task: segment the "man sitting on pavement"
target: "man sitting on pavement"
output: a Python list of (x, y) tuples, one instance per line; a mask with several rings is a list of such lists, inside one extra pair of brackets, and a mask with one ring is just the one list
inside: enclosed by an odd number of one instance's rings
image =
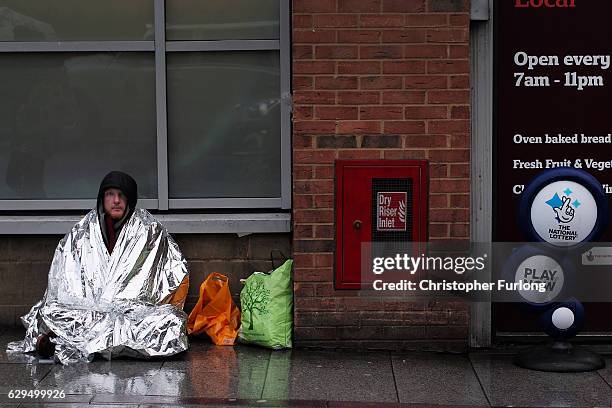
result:
[(79, 361), (91, 361), (96, 352), (109, 359), (116, 356), (148, 357), (173, 355), (187, 349), (186, 323), (187, 317), (182, 309), (187, 292), (189, 280), (186, 262), (177, 245), (168, 232), (147, 210), (137, 208), (137, 184), (131, 176), (114, 170), (101, 181), (96, 205), (60, 242), (56, 249), (49, 273), (48, 286), (43, 299), (33, 306), (29, 313), (21, 318), (26, 330), (25, 340), (8, 344), (8, 352), (36, 352), (43, 357), (53, 357), (65, 364)]

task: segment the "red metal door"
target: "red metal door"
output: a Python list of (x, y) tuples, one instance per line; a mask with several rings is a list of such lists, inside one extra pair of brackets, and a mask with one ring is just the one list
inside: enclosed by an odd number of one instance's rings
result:
[(361, 270), (362, 242), (376, 242), (378, 238), (373, 236), (372, 232), (377, 230), (376, 218), (377, 205), (373, 188), (374, 184), (382, 182), (405, 181), (410, 183), (412, 193), (409, 199), (410, 217), (410, 232), (406, 240), (424, 243), (427, 239), (427, 193), (428, 189), (427, 162), (419, 160), (381, 161), (372, 160), (336, 161), (336, 277), (335, 288), (340, 289), (361, 289), (363, 284)]

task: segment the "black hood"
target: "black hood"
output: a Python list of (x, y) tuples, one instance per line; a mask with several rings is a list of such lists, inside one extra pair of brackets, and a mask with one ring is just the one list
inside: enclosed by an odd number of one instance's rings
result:
[(103, 201), (104, 191), (109, 188), (116, 188), (122, 191), (127, 199), (128, 211), (129, 211), (127, 219), (134, 211), (136, 206), (138, 194), (136, 181), (128, 174), (118, 171), (112, 171), (105, 176), (100, 185), (98, 194), (96, 207), (99, 211), (103, 211)]

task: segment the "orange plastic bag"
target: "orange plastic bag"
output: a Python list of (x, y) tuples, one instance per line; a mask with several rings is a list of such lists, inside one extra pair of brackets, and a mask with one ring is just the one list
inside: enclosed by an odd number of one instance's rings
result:
[(189, 285), (189, 274), (183, 280), (179, 286), (176, 291), (171, 294), (165, 299), (162, 302), (162, 304), (171, 304), (179, 309), (183, 310), (185, 301), (188, 293)]
[(216, 345), (233, 345), (237, 335), (240, 318), (240, 311), (234, 303), (231, 296), (227, 277), (221, 274), (215, 272), (208, 276), (200, 287), (198, 302), (188, 317), (188, 322), (187, 326), (188, 334), (198, 334), (204, 332), (209, 336)]

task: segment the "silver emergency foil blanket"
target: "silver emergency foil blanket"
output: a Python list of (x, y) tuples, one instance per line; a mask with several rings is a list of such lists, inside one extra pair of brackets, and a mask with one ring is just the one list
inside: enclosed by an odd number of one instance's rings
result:
[(108, 359), (118, 356), (148, 357), (173, 355), (189, 348), (186, 330), (187, 315), (182, 310), (183, 305), (172, 298), (179, 286), (188, 276), (186, 262), (177, 245), (164, 227), (147, 210), (137, 209), (121, 230), (114, 248), (110, 256), (103, 240), (96, 210), (91, 211), (58, 243), (49, 272), (48, 286), (44, 296), (21, 320), (26, 328), (25, 340), (8, 344), (7, 352), (33, 352), (40, 334), (55, 333), (55, 358), (64, 364), (93, 360), (95, 352)]

